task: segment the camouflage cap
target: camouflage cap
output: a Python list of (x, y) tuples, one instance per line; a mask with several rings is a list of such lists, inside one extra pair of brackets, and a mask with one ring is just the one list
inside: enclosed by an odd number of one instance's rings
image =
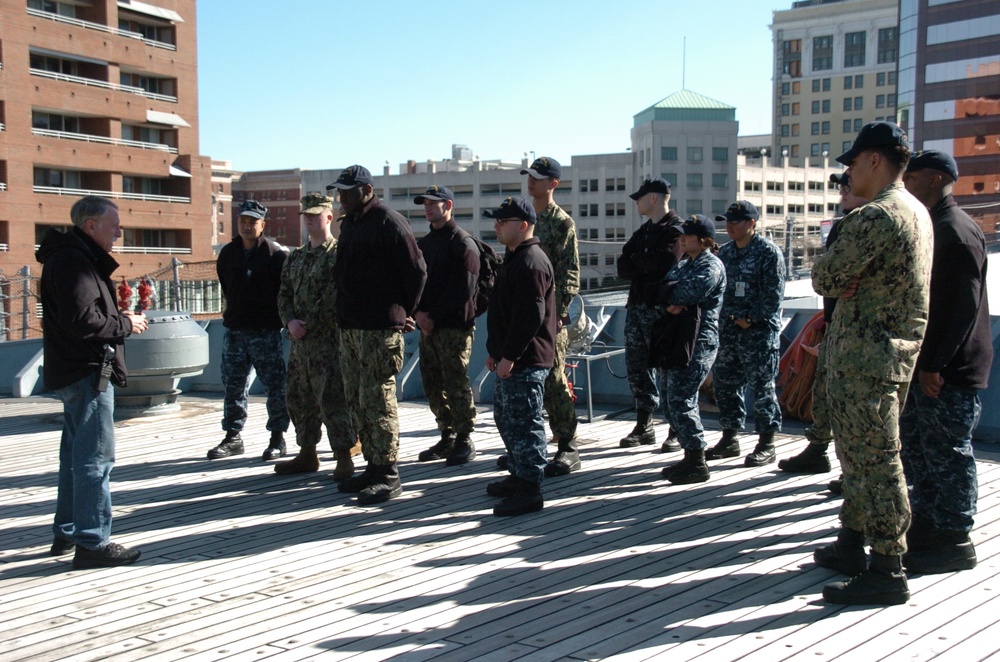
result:
[(319, 194), (313, 193), (301, 198), (300, 203), (302, 207), (300, 214), (318, 214), (325, 210), (333, 211), (334, 201), (331, 197)]

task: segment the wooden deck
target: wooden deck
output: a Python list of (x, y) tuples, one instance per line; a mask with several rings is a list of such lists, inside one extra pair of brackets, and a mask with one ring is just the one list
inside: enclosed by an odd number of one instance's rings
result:
[[(839, 500), (823, 489), (834, 475), (789, 476), (772, 467), (747, 469), (740, 458), (719, 463), (706, 484), (674, 488), (659, 478), (669, 457), (643, 449), (619, 450), (618, 441), (632, 426), (626, 418), (581, 424), (585, 464), (579, 473), (545, 482), (545, 510), (518, 518), (493, 518), (485, 484), (499, 476), (494, 461), (502, 447), (488, 410), (481, 411), (475, 440), (481, 457), (466, 467), (416, 463), (416, 455), (436, 438), (431, 412), (422, 405), (401, 405), (403, 496), (379, 507), (362, 508), (335, 489), (328, 464), (316, 475), (280, 477), (258, 459), (266, 444), (263, 403), (253, 401), (245, 456), (209, 462), (203, 457), (220, 438), (221, 403), (209, 398), (187, 398), (181, 415), (122, 423), (118, 430), (118, 464), (113, 474), (114, 540), (144, 550), (139, 564), (124, 568), (70, 571), (69, 558), (49, 558), (59, 435), (58, 403), (48, 398), (0, 399), (0, 661), (17, 660), (439, 660), (810, 660), (975, 660), (1000, 658), (1000, 473), (995, 456), (980, 458), (980, 512), (974, 537), (981, 563), (975, 570), (948, 575), (910, 577), (911, 603), (887, 608), (844, 608), (824, 604), (819, 591), (838, 576), (811, 563), (812, 549), (834, 533)], [(803, 447), (801, 436), (780, 437), (779, 454), (786, 457)]]

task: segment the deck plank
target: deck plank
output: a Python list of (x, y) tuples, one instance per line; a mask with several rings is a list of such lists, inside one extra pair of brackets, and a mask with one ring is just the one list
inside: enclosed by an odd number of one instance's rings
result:
[[(995, 597), (1000, 588), (1000, 467), (993, 456), (980, 459), (980, 512), (974, 534), (981, 565), (971, 572), (910, 579), (914, 597), (909, 606), (871, 610), (826, 606), (818, 593), (836, 575), (811, 564), (811, 549), (833, 537), (840, 502), (823, 488), (835, 474), (789, 476), (771, 467), (745, 468), (740, 457), (715, 464), (709, 483), (677, 488), (660, 479), (660, 468), (679, 458), (645, 449), (619, 449), (617, 441), (632, 428), (632, 421), (600, 419), (582, 426), (584, 470), (545, 483), (546, 509), (534, 516), (494, 519), (484, 485), (502, 475), (493, 468), (502, 446), (487, 408), (481, 409), (475, 438), (481, 457), (463, 468), (416, 462), (417, 454), (437, 440), (433, 416), (423, 404), (403, 403), (400, 408), (402, 497), (380, 507), (362, 508), (334, 488), (329, 450), (318, 474), (278, 477), (258, 456), (268, 443), (262, 400), (252, 399), (244, 456), (209, 463), (203, 454), (221, 438), (219, 400), (193, 396), (178, 415), (120, 423), (113, 485), (116, 541), (143, 548), (142, 562), (127, 568), (69, 572), (68, 560), (47, 557), (58, 451), (59, 405), (52, 398), (1, 399), (0, 452), (0, 599), (6, 627), (0, 638), (3, 660), (314, 660), (511, 660), (654, 659), (689, 660), (768, 659), (926, 659), (957, 654), (986, 657), (1000, 650), (989, 630), (1000, 620)], [(792, 455), (806, 443), (799, 435), (781, 435), (778, 455)]]

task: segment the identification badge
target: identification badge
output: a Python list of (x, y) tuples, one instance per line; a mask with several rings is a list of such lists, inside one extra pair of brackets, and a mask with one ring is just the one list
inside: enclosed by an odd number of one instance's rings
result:
[(746, 297), (746, 283), (741, 281), (735, 281), (735, 297)]

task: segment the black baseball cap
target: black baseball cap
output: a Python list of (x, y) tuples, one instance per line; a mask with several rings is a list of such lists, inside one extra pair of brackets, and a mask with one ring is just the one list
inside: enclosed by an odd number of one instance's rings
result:
[(247, 216), (258, 219), (264, 219), (268, 211), (266, 207), (256, 200), (250, 199), (245, 201), (240, 205), (239, 216)]
[(559, 162), (550, 157), (539, 157), (532, 162), (531, 166), (527, 169), (521, 169), (520, 174), (528, 174), (537, 179), (550, 178), (561, 179), (561, 166)]
[(369, 170), (359, 165), (352, 165), (342, 171), (334, 183), (326, 187), (327, 190), (337, 189), (342, 190), (355, 188), (362, 185), (370, 185), (374, 186), (374, 181)]
[(923, 150), (912, 156), (906, 170), (907, 172), (918, 171), (924, 169), (932, 169), (941, 172), (950, 176), (953, 181), (957, 181), (959, 176), (957, 164), (952, 156), (947, 153), (937, 150)]
[(861, 152), (877, 147), (887, 147), (904, 146), (909, 148), (909, 143), (905, 132), (897, 125), (891, 122), (877, 121), (867, 124), (861, 129), (852, 146), (848, 151), (835, 159), (848, 167)]
[(484, 217), (494, 219), (518, 218), (532, 224), (536, 224), (537, 218), (533, 206), (520, 196), (514, 196), (506, 198), (500, 206), (494, 210), (483, 210)]
[(442, 186), (432, 185), (427, 188), (424, 194), (414, 197), (414, 204), (424, 204), (425, 201), (454, 201), (454, 194), (450, 189)]
[(642, 183), (637, 191), (629, 195), (630, 199), (637, 200), (648, 193), (671, 194), (671, 184), (666, 180), (662, 178), (647, 178)]
[(701, 214), (695, 214), (690, 216), (682, 223), (681, 228), (683, 234), (701, 237), (715, 238), (717, 229), (714, 221)]
[(759, 211), (753, 204), (746, 200), (743, 200), (732, 203), (728, 208), (724, 215), (716, 215), (715, 221), (737, 222), (747, 220), (752, 220), (757, 221), (759, 218)]

